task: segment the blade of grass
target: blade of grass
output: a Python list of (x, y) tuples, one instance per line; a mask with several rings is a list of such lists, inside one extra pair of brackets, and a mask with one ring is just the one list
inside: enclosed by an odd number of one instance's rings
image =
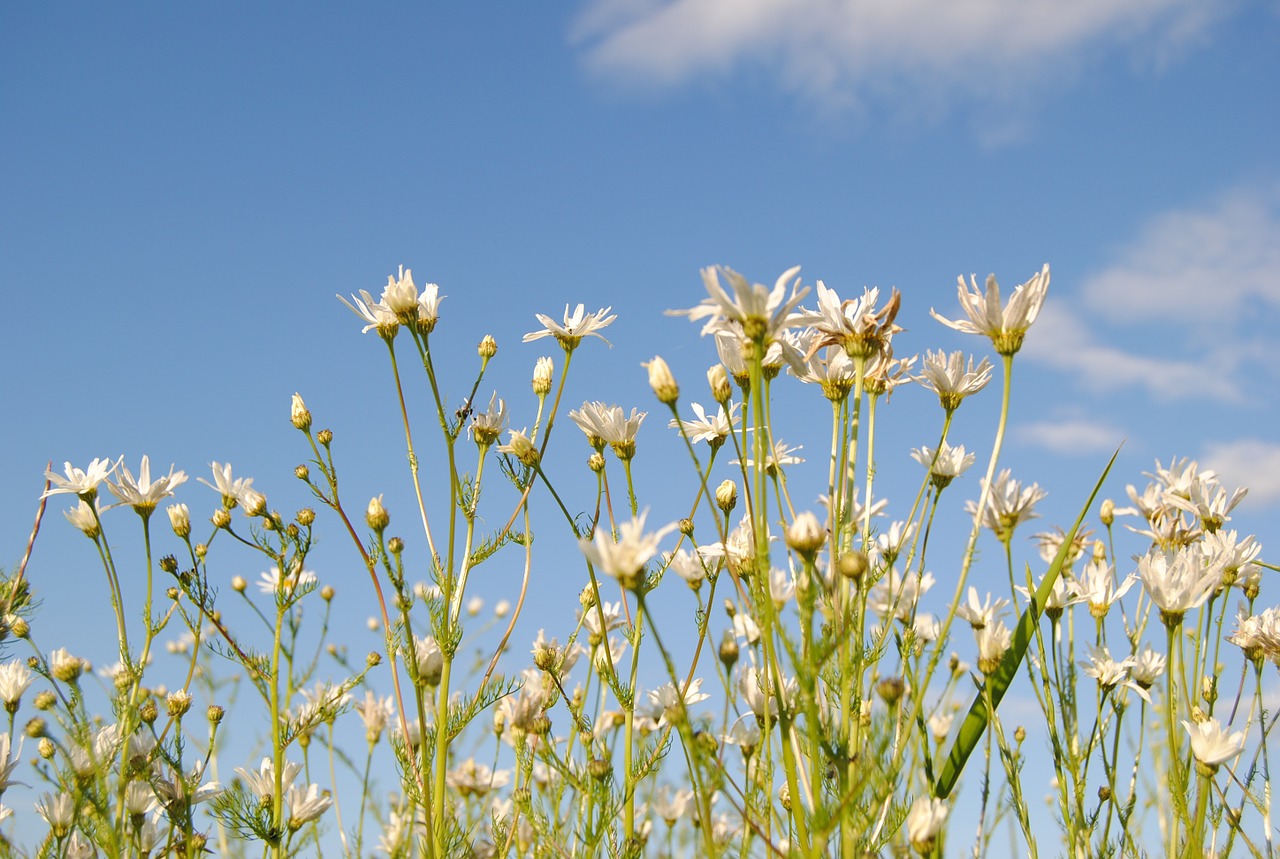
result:
[[(1118, 448), (1102, 473), (1089, 497), (1063, 542), (1028, 607), (1020, 618), (1010, 646), (996, 671), (986, 678), (967, 715), (951, 748), (933, 791), (935, 797), (946, 799), (954, 787), (970, 755), (983, 736), (990, 718), (988, 699), (992, 710), (998, 706), (1021, 665), (1041, 615), (1042, 608), (1046, 603), (1066, 561), (1077, 533), (1085, 517), (1092, 506), (1120, 452)], [(985, 693), (988, 686), (991, 694)]]

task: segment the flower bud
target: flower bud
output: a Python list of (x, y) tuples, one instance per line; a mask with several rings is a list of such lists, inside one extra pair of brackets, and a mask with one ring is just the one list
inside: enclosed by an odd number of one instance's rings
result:
[(246, 489), (241, 496), (240, 500), (246, 515), (252, 517), (257, 517), (264, 516), (267, 511), (267, 503), (264, 495), (252, 489)]
[(490, 359), (496, 355), (497, 349), (497, 345), (495, 339), (490, 335), (485, 335), (480, 342), (477, 348), (478, 354), (482, 359)]
[(168, 695), (166, 699), (166, 709), (169, 716), (179, 718), (189, 711), (191, 705), (192, 697), (186, 690), (180, 689)]
[(37, 710), (46, 711), (52, 708), (56, 703), (56, 697), (52, 691), (45, 690), (38, 693), (33, 702), (34, 705)]
[(869, 561), (865, 553), (861, 551), (854, 551), (842, 555), (838, 563), (838, 568), (840, 575), (855, 582), (860, 581), (869, 568)]
[(295, 517), (298, 524), (304, 527), (309, 527), (314, 523), (316, 516), (316, 512), (311, 508), (302, 508), (297, 513)]
[(661, 403), (672, 406), (678, 399), (679, 393), (678, 385), (665, 360), (656, 355), (653, 360), (641, 365), (647, 368), (650, 386)]
[(1115, 505), (1113, 500), (1109, 498), (1102, 502), (1100, 513), (1100, 518), (1104, 526), (1109, 527), (1113, 524), (1115, 516)]
[(732, 389), (727, 371), (723, 364), (716, 364), (707, 370), (707, 378), (714, 400), (721, 405), (727, 404), (732, 394)]
[(588, 466), (592, 472), (599, 474), (605, 467), (605, 460), (603, 456), (600, 452), (594, 452), (588, 459)]
[(51, 761), (56, 753), (56, 747), (52, 740), (47, 737), (42, 737), (38, 744), (38, 752), (41, 758)]
[(684, 518), (678, 521), (678, 529), (681, 534), (686, 537), (692, 537), (694, 533), (694, 521), (690, 518)]
[(326, 585), (321, 588), (320, 593), (321, 598), (326, 602), (331, 602), (335, 595), (335, 589), (330, 585)]
[(307, 408), (300, 394), (295, 392), (292, 397), (291, 410), (291, 421), (295, 428), (305, 432), (310, 429), (312, 421), (311, 413)]
[(148, 699), (140, 708), (139, 713), (141, 720), (146, 724), (150, 725), (154, 723), (158, 717), (158, 709), (156, 703), (153, 699)]
[(165, 555), (160, 560), (159, 564), (161, 571), (171, 575), (176, 573), (178, 569), (178, 563), (176, 557), (172, 555)]
[(722, 641), (719, 647), (718, 654), (720, 661), (724, 664), (726, 671), (731, 672), (739, 657), (739, 647), (736, 639), (730, 630), (726, 629), (723, 634)]
[(535, 366), (532, 382), (533, 393), (540, 397), (546, 396), (552, 388), (554, 365), (552, 359), (544, 356), (539, 358)]
[(296, 466), (294, 470), (295, 477), (303, 481), (309, 481), (309, 467), (305, 464), (301, 464)]
[(166, 509), (175, 535), (182, 539), (186, 538), (190, 535), (191, 529), (189, 511), (187, 505), (180, 503), (171, 505)]
[[(27, 737), (34, 738), (39, 738), (44, 737), (47, 731), (47, 725), (44, 719), (37, 717), (29, 720), (24, 727), (24, 732)], [(41, 696), (45, 694), (52, 696), (53, 692), (41, 692)], [(39, 700), (39, 696), (37, 696), (37, 701)]]
[(797, 515), (786, 532), (786, 544), (805, 559), (811, 561), (826, 542), (826, 531), (813, 513), (805, 511)]
[(316, 437), (318, 442), (323, 446), (328, 447), (332, 442), (333, 438), (333, 434), (332, 430), (326, 428), (319, 431)]
[(388, 540), (387, 545), (388, 552), (394, 556), (402, 553), (404, 548), (404, 543), (402, 538), (397, 537), (393, 537)]
[(736, 485), (730, 480), (724, 480), (717, 488), (715, 492), (715, 497), (718, 507), (726, 514), (730, 513), (736, 506), (737, 500), (737, 492)]
[(228, 528), (231, 523), (231, 515), (226, 509), (220, 508), (211, 516), (211, 521), (215, 528), (221, 529)]
[(243, 593), (247, 586), (247, 581), (241, 576), (237, 575), (232, 578), (231, 583), (232, 589), (238, 593)]
[(25, 639), (30, 634), (30, 624), (23, 618), (16, 615), (11, 615), (5, 619), (10, 629), (14, 636), (21, 639)]
[(382, 501), (382, 496), (380, 495), (373, 498), (369, 503), (366, 513), (366, 522), (369, 527), (376, 532), (380, 533), (385, 530), (389, 523), (389, 515), (383, 506)]
[(206, 717), (210, 723), (216, 725), (221, 722), (225, 714), (224, 708), (216, 704), (208, 706), (206, 713)]

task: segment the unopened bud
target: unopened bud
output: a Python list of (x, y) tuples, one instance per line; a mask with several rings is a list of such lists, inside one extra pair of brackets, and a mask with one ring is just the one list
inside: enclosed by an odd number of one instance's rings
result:
[(726, 514), (730, 513), (736, 506), (737, 500), (737, 493), (736, 484), (730, 480), (724, 480), (717, 488), (715, 492), (715, 497), (718, 507)]
[(311, 508), (302, 508), (297, 513), (295, 517), (299, 525), (306, 527), (310, 527), (314, 522), (316, 518), (316, 512)]
[(684, 518), (678, 521), (678, 529), (681, 534), (686, 537), (692, 537), (694, 532), (694, 521), (690, 518)]
[(303, 481), (309, 480), (309, 467), (305, 464), (300, 464), (294, 468), (295, 477)]
[[(29, 720), (24, 727), (24, 732), (27, 737), (34, 738), (39, 738), (44, 737), (47, 731), (47, 726), (45, 720), (37, 717)], [(52, 695), (52, 692), (46, 694)]]
[(725, 666), (726, 670), (731, 672), (739, 657), (739, 647), (736, 638), (729, 630), (725, 630), (719, 647), (718, 654), (720, 660)]
[(1113, 524), (1115, 517), (1115, 504), (1113, 500), (1109, 498), (1103, 501), (1100, 510), (1100, 518), (1104, 526), (1109, 527)]
[(859, 582), (868, 570), (869, 566), (869, 561), (865, 553), (859, 550), (846, 553), (839, 558), (838, 567), (840, 575), (855, 582)]
[(732, 389), (727, 371), (723, 364), (716, 364), (707, 371), (707, 378), (714, 400), (723, 406), (731, 399)]
[(649, 384), (660, 402), (667, 405), (673, 404), (678, 400), (679, 394), (678, 385), (665, 360), (656, 355), (651, 361), (641, 365), (647, 368)]
[(182, 539), (186, 538), (190, 535), (191, 527), (189, 512), (187, 505), (179, 503), (168, 506), (167, 510), (168, 516), (175, 535)]
[(166, 555), (161, 558), (159, 564), (161, 571), (171, 575), (175, 574), (178, 569), (178, 563), (176, 557), (172, 555)]
[(612, 772), (612, 767), (608, 760), (600, 758), (593, 758), (589, 763), (587, 768), (590, 776), (596, 780), (603, 781), (609, 778)]
[(56, 753), (56, 747), (52, 740), (47, 737), (42, 737), (38, 744), (38, 752), (41, 758), (47, 760), (51, 760)]
[(180, 717), (189, 711), (191, 705), (192, 697), (188, 692), (180, 689), (168, 695), (166, 699), (166, 709), (169, 716), (174, 717)]
[(310, 429), (312, 421), (312, 417), (310, 412), (307, 408), (300, 394), (295, 392), (292, 397), (291, 410), (291, 422), (298, 429), (302, 431), (306, 431)]
[(480, 342), (477, 348), (478, 354), (482, 359), (491, 359), (497, 354), (497, 347), (496, 340), (490, 335), (485, 335)]
[(141, 719), (144, 723), (149, 725), (154, 723), (158, 717), (158, 708), (156, 703), (153, 699), (149, 699), (140, 707), (139, 714)]
[(238, 593), (242, 593), (246, 590), (247, 584), (246, 580), (241, 576), (237, 575), (232, 578), (231, 585), (232, 589)]
[(220, 508), (211, 516), (211, 521), (215, 528), (221, 529), (228, 528), (231, 523), (231, 515), (226, 509)]
[(605, 467), (605, 460), (601, 452), (594, 452), (588, 459), (588, 466), (592, 472), (599, 474)]
[(246, 515), (252, 517), (259, 517), (265, 515), (267, 511), (267, 504), (265, 496), (252, 489), (248, 489), (243, 492), (240, 500), (243, 508)]
[(331, 602), (335, 594), (334, 588), (330, 585), (326, 585), (321, 588), (320, 593), (321, 598), (326, 602)]
[(316, 437), (317, 441), (323, 446), (328, 447), (332, 442), (334, 436), (332, 430), (327, 428), (319, 431)]
[(807, 560), (811, 560), (826, 542), (826, 533), (825, 529), (814, 514), (806, 511), (798, 514), (786, 532), (786, 544)]
[(554, 365), (551, 358), (545, 356), (539, 358), (535, 366), (532, 381), (533, 392), (540, 397), (546, 396), (551, 391), (554, 372)]
[(380, 533), (385, 530), (389, 523), (389, 515), (383, 506), (382, 501), (382, 496), (380, 495), (371, 499), (368, 505), (366, 513), (366, 524), (373, 530)]
[(224, 708), (218, 705), (210, 705), (207, 709), (206, 714), (208, 721), (212, 724), (216, 725), (221, 722), (225, 714)]

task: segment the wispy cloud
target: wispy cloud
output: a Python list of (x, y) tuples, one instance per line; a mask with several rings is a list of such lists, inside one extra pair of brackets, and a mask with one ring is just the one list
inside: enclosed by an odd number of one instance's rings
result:
[(1280, 502), (1280, 444), (1256, 439), (1243, 439), (1238, 441), (1209, 443), (1199, 460), (1202, 465), (1217, 472), (1220, 480), (1229, 490), (1241, 486), (1247, 487), (1249, 491), (1248, 500), (1254, 503), (1271, 503)]
[(1156, 214), (1140, 229), (1132, 241), (1115, 252), (1112, 262), (1083, 281), (1076, 301), (1051, 298), (1027, 341), (1026, 352), (1034, 360), (1075, 374), (1083, 386), (1096, 390), (1144, 389), (1160, 401), (1208, 398), (1232, 403), (1259, 402), (1278, 380), (1276, 323), (1280, 318), (1280, 184), (1258, 188), (1234, 189), (1203, 206)]
[(751, 66), (776, 76), (781, 86), (828, 103), (857, 103), (871, 97), (911, 93), (928, 98), (957, 91), (986, 100), (1016, 98), (1039, 82), (1072, 73), (1082, 59), (1105, 47), (1137, 45), (1155, 62), (1202, 35), (1224, 5), (1214, 0), (1073, 0), (975, 0), (961, 3), (930, 0), (594, 0), (586, 5), (571, 36), (584, 47), (586, 64), (597, 73), (645, 85), (676, 86), (704, 76), (723, 76)]
[(1067, 418), (1059, 420), (1048, 420), (1016, 425), (1014, 429), (1015, 437), (1022, 443), (1046, 449), (1055, 453), (1067, 455), (1080, 455), (1112, 452), (1124, 440), (1126, 433), (1109, 424), (1081, 418)]

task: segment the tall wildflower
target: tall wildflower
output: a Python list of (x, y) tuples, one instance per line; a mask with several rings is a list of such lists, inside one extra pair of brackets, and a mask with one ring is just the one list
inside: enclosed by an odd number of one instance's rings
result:
[(1043, 304), (1050, 281), (1049, 267), (1047, 262), (1040, 271), (1015, 289), (1007, 305), (1002, 305), (1000, 290), (994, 275), (988, 275), (985, 291), (978, 289), (975, 276), (970, 277), (971, 286), (967, 286), (962, 275), (958, 280), (958, 298), (968, 318), (954, 321), (944, 318), (931, 309), (930, 314), (940, 322), (958, 331), (985, 335), (991, 339), (997, 352), (1003, 356), (1011, 356), (1021, 348), (1026, 332), (1035, 321)]

